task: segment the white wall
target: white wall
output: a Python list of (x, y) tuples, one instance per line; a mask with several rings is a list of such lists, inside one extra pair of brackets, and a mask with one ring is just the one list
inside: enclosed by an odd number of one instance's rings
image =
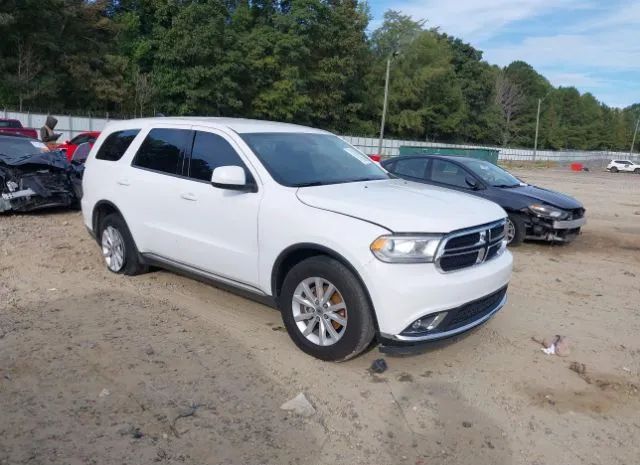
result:
[[(518, 160), (531, 161), (533, 157), (533, 149), (518, 149), (484, 146), (462, 145), (404, 140), (385, 139), (383, 143), (382, 156), (398, 156), (400, 146), (442, 147), (461, 148), (489, 148), (499, 150), (499, 160)], [(581, 162), (597, 162), (604, 164), (612, 159), (629, 159), (629, 152), (593, 151), (557, 151), (537, 150), (536, 160), (564, 162), (576, 161)], [(62, 132), (60, 142), (67, 140), (81, 132), (92, 130), (99, 131), (103, 129), (109, 120), (107, 118), (83, 117), (53, 114), (59, 120), (55, 132)], [(47, 115), (43, 114), (14, 112), (5, 110), (0, 112), (1, 117), (20, 120), (25, 127), (32, 127), (38, 129), (44, 125)], [(347, 141), (367, 154), (377, 154), (378, 138), (347, 136), (341, 136)], [(633, 159), (640, 160), (638, 156), (634, 155)]]

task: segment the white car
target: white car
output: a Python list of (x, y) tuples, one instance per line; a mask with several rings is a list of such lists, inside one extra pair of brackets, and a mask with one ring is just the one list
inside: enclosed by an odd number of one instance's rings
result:
[(640, 164), (635, 163), (629, 160), (613, 160), (607, 165), (607, 170), (614, 173), (621, 172), (633, 172), (640, 175)]
[(82, 210), (85, 224), (100, 245), (109, 271), (131, 275), (146, 271), (150, 265), (166, 268), (233, 289), (278, 307), (291, 338), (300, 349), (322, 360), (344, 360), (355, 356), (376, 340), (390, 350), (416, 347), (425, 342), (462, 333), (486, 321), (504, 305), (512, 267), (512, 256), (505, 248), (505, 212), (494, 203), (446, 189), (396, 179), (339, 137), (321, 130), (289, 124), (226, 118), (157, 118), (110, 123), (97, 140), (88, 157), (83, 182)]

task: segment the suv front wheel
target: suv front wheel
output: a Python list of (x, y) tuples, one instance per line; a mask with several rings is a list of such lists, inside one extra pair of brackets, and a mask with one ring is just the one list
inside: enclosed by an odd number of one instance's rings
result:
[(293, 267), (286, 276), (279, 300), (283, 321), (292, 340), (303, 351), (319, 359), (330, 361), (342, 361), (354, 357), (363, 351), (371, 343), (375, 331), (371, 306), (368, 298), (361, 284), (351, 271), (338, 261), (326, 256), (316, 256), (302, 261)]
[(100, 225), (99, 232), (100, 230), (99, 241), (106, 266), (112, 273), (119, 273), (127, 275), (136, 275), (147, 271), (147, 267), (140, 262), (139, 255), (137, 248), (129, 230), (123, 218), (118, 213), (113, 213), (104, 217)]

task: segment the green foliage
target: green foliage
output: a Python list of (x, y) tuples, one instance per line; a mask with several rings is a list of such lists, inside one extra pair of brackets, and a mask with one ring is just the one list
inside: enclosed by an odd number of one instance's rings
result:
[(482, 51), (396, 11), (387, 11), (381, 26), (368, 35), (369, 13), (365, 2), (353, 0), (3, 0), (0, 11), (0, 106), (57, 111), (80, 108), (88, 112), (111, 112), (138, 116), (159, 113), (181, 115), (219, 115), (271, 119), (312, 125), (344, 133), (378, 135), (387, 60), (392, 58), (386, 136), (399, 138), (532, 147), (534, 141), (538, 100), (541, 108), (538, 145), (542, 149), (628, 149), (640, 104), (623, 110), (606, 107), (589, 94), (581, 94), (574, 88), (555, 88), (528, 64), (517, 60), (502, 70), (482, 60)]

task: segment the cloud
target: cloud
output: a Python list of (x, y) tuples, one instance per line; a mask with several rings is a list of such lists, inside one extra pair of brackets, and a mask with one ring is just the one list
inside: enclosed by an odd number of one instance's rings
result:
[(613, 68), (621, 70), (640, 69), (640, 44), (637, 40), (639, 36), (637, 30), (617, 29), (594, 34), (561, 34), (549, 36), (529, 37), (518, 43), (501, 45), (486, 50), (485, 56), (488, 60), (500, 65), (505, 65), (517, 59), (526, 61), (536, 67), (554, 66), (561, 65), (567, 69), (574, 67), (584, 67), (605, 69), (609, 70)]
[(409, 15), (416, 19), (426, 19), (429, 27), (439, 27), (446, 33), (474, 42), (496, 35), (505, 26), (514, 22), (540, 16), (555, 11), (565, 11), (588, 8), (592, 7), (590, 2), (574, 0), (453, 0), (445, 2), (438, 0), (405, 0), (388, 6)]
[(565, 87), (574, 86), (594, 88), (600, 88), (608, 85), (607, 81), (593, 76), (587, 73), (569, 72), (549, 72), (545, 77), (555, 86), (561, 86)]
[(402, 0), (387, 6), (419, 19), (428, 19), (428, 27), (440, 27), (442, 31), (461, 38), (482, 50), (487, 61), (504, 66), (515, 60), (523, 60), (530, 64), (557, 86), (574, 86), (592, 93), (599, 99), (612, 106), (624, 106), (640, 101), (640, 0), (504, 0), (452, 0), (447, 2), (432, 0)]

